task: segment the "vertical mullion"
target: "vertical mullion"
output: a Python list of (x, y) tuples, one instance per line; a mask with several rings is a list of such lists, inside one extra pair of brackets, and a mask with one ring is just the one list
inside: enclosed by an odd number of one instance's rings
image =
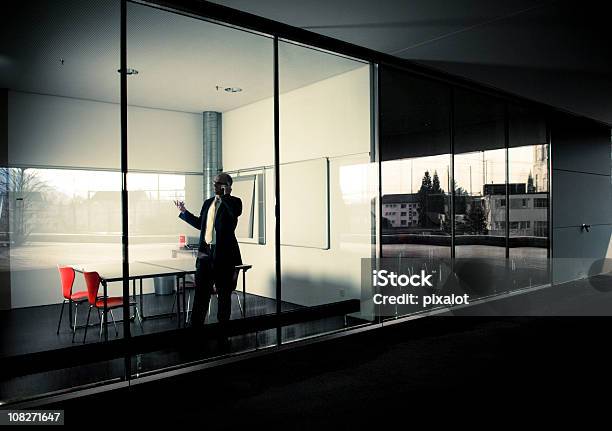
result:
[(449, 120), (450, 142), (450, 197), (449, 210), (451, 229), (451, 261), (456, 257), (455, 246), (456, 237), (455, 226), (455, 192), (454, 169), (455, 139), (454, 117), (455, 109), (455, 92), (452, 86), (450, 88), (450, 99)]
[[(122, 186), (121, 194), (122, 208), (122, 264), (123, 286), (123, 304), (124, 322), (129, 320), (129, 263), (128, 230), (128, 204), (127, 181), (128, 154), (127, 141), (128, 137), (127, 130), (127, 42), (127, 0), (121, 0), (121, 25), (120, 70), (121, 106), (120, 111), (121, 133), (121, 164)], [(124, 324), (124, 337), (129, 338), (131, 336), (129, 324)]]
[[(383, 256), (382, 241), (382, 167), (380, 126), (380, 113), (381, 79), (380, 66), (376, 64), (371, 64), (371, 117), (372, 121), (371, 140), (371, 154), (370, 161), (375, 163), (377, 170), (377, 199), (375, 199), (375, 229), (374, 266), (379, 270), (379, 265)], [(376, 311), (378, 306), (374, 303), (373, 322), (382, 324), (383, 319), (381, 313)]]
[(547, 251), (549, 283), (552, 285), (553, 281), (553, 275), (554, 265), (552, 259), (554, 258), (553, 243), (553, 219), (554, 215), (552, 210), (553, 198), (553, 189), (554, 185), (552, 179), (553, 170), (552, 149), (552, 133), (549, 119), (547, 117), (546, 124), (546, 131), (547, 153), (548, 161), (547, 165), (548, 173), (548, 178), (547, 182), (548, 190), (548, 197), (547, 220), (548, 224), (547, 228), (548, 244)]
[(505, 236), (505, 255), (506, 259), (509, 259), (510, 226), (510, 197), (509, 174), (509, 113), (508, 104), (504, 103), (504, 136), (505, 144), (504, 142), (505, 150), (505, 182), (506, 216), (506, 221), (505, 225), (506, 229)]
[[(275, 188), (275, 264), (276, 286), (276, 314), (280, 316), (281, 310), (282, 291), (281, 284), (281, 243), (280, 231), (281, 227), (280, 212), (280, 151), (279, 147), (280, 143), (279, 106), (279, 70), (278, 47), (279, 41), (277, 36), (275, 36), (273, 45), (274, 79), (274, 148)], [(282, 344), (280, 325), (277, 329), (277, 344)]]
[[(123, 300), (123, 336), (128, 339), (131, 338), (130, 326), (129, 285), (128, 210), (127, 175), (127, 170), (128, 164), (127, 159), (128, 155), (127, 114), (127, 0), (121, 0), (120, 35), (120, 116), (121, 138), (121, 168), (122, 182), (121, 197), (122, 219), (122, 262), (123, 290), (122, 294)], [(131, 374), (131, 358), (129, 354), (124, 357), (124, 364), (125, 380), (129, 381)]]
[(378, 220), (377, 226), (378, 230), (378, 234), (377, 238), (378, 258), (383, 258), (382, 237), (382, 165), (381, 142), (381, 137), (380, 133), (381, 129), (381, 79), (380, 66), (378, 65), (375, 70), (376, 70), (374, 87), (375, 94), (374, 105), (374, 117), (376, 121), (376, 128), (374, 136), (376, 140), (375, 144), (376, 156), (378, 186), (377, 188), (378, 192), (377, 218)]

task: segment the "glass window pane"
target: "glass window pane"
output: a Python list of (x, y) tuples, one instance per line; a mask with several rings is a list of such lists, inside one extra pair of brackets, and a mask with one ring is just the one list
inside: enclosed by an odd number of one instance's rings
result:
[(505, 290), (506, 222), (507, 201), (506, 196), (505, 105), (499, 100), (466, 90), (456, 89), (455, 94), (454, 128), (455, 134), (454, 175), (455, 209), (455, 250), (458, 277), (466, 279), (465, 288), (470, 290), (472, 298)]
[[(371, 311), (361, 307), (361, 258), (370, 258), (375, 250), (372, 237), (374, 203), (377, 192), (377, 172), (371, 151), (370, 70), (369, 64), (287, 42), (279, 42), (280, 121), (280, 170), (282, 297), (284, 307), (310, 307), (333, 303), (339, 307), (338, 316), (315, 323), (303, 336), (341, 328), (346, 325), (364, 323), (371, 319)], [(284, 340), (301, 338), (292, 332), (283, 333)]]
[[(435, 268), (451, 256), (450, 179), (450, 88), (445, 85), (419, 78), (391, 68), (382, 68), (381, 73), (381, 91), (380, 98), (381, 120), (381, 133), (380, 152), (382, 160), (382, 221), (381, 225), (382, 243), (382, 256), (386, 262), (407, 262), (412, 271), (412, 264)], [(405, 311), (396, 311), (401, 315)], [(422, 311), (421, 307), (414, 311)]]
[(528, 109), (512, 105), (509, 109), (509, 139), (508, 162), (510, 187), (510, 209), (509, 254), (511, 261), (513, 288), (526, 287), (548, 283), (549, 211), (549, 151), (546, 134), (546, 124), (542, 116)]
[[(273, 41), (270, 37), (130, 2), (127, 11), (128, 45), (128, 67), (139, 72), (128, 76), (128, 122), (130, 274), (136, 281), (131, 293), (144, 321), (132, 332), (135, 336), (190, 326), (196, 326), (276, 312), (276, 302), (273, 227), (274, 179), (273, 92)], [(157, 366), (171, 365), (178, 360), (176, 355), (146, 355)], [(214, 356), (203, 344), (190, 360)], [(184, 213), (174, 204), (184, 202)], [(243, 349), (251, 349), (250, 342)]]
[[(119, 155), (119, 43), (120, 1), (107, 0), (88, 4), (76, 1), (54, 2), (12, 2), (7, 8), (6, 32), (12, 36), (2, 47), (0, 53), (3, 64), (0, 76), (0, 100), (7, 113), (8, 140), (0, 172), (2, 237), (0, 297), (2, 312), (0, 322), (3, 355), (25, 354), (74, 346), (73, 340), (83, 342), (89, 301), (83, 273), (72, 270), (92, 261), (121, 262), (121, 225)], [(94, 309), (86, 342), (99, 342), (99, 319)], [(63, 282), (58, 267), (66, 267)]]
[[(414, 77), (393, 69), (385, 68), (381, 74), (381, 121), (382, 195), (383, 217), (382, 223), (383, 247), (383, 257), (403, 256), (416, 257), (431, 256), (450, 257), (449, 193), (450, 187), (450, 133), (449, 124), (450, 106), (449, 89), (444, 85)], [(400, 205), (406, 205), (409, 210), (405, 216), (395, 210)]]
[[(5, 38), (0, 49), (2, 64), (0, 72), (0, 127), (6, 137), (0, 144), (0, 337), (0, 357), (41, 353), (7, 372), (12, 376), (0, 382), (3, 402), (105, 381), (122, 379), (125, 373), (123, 358), (100, 363), (88, 363), (84, 356), (77, 372), (67, 364), (47, 360), (55, 354), (52, 350), (69, 348), (83, 342), (90, 303), (84, 275), (73, 269), (93, 261), (121, 263), (120, 153), (119, 90), (120, 2), (116, 0), (85, 2), (67, 0), (56, 2), (11, 2), (3, 5)], [(85, 343), (98, 343), (100, 323), (97, 311), (93, 307)], [(36, 368), (39, 364), (50, 369), (41, 373)], [(122, 336), (122, 324), (118, 323), (118, 337)], [(91, 284), (94, 295), (97, 284)], [(67, 362), (73, 354), (66, 353)]]

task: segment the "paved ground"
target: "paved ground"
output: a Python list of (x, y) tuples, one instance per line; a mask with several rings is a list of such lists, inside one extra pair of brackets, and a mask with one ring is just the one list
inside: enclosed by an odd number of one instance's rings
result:
[[(90, 406), (108, 406), (131, 425), (199, 426), (215, 429), (234, 429), (248, 427), (303, 429), (323, 428), (358, 429), (386, 426), (413, 427), (438, 427), (443, 423), (467, 422), (494, 428), (518, 419), (525, 428), (538, 416), (549, 424), (560, 420), (579, 419), (584, 427), (595, 417), (609, 411), (609, 389), (612, 383), (612, 369), (608, 347), (612, 328), (612, 276), (606, 275), (491, 303), (441, 317), (431, 317), (297, 349), (158, 382), (133, 385), (130, 389), (73, 400), (52, 407), (66, 409), (68, 424), (86, 424), (90, 419)], [(516, 310), (524, 311), (523, 317), (498, 317), (503, 314), (516, 316)]]
[[(437, 427), (443, 424), (468, 422), (496, 429), (502, 424), (518, 420), (525, 424), (544, 414), (547, 422), (582, 415), (586, 422), (603, 410), (612, 378), (607, 346), (612, 319), (607, 318), (471, 318), (444, 317), (425, 320), (318, 345), (167, 381), (137, 386), (126, 391), (81, 399), (54, 406), (67, 409), (67, 423), (86, 421), (86, 405), (124, 407), (128, 424), (141, 425), (164, 424), (178, 426), (198, 425), (213, 429), (236, 429), (248, 427), (299, 429), (375, 429), (382, 426), (413, 427)], [(551, 402), (554, 410), (548, 410)]]

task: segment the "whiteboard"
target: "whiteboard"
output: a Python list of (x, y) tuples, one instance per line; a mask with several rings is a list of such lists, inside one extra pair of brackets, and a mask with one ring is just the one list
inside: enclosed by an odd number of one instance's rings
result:
[(327, 157), (326, 158), (280, 164), (280, 197), (281, 219), (281, 245), (325, 249), (329, 249), (330, 240), (329, 163)]
[(235, 232), (238, 239), (253, 239), (254, 213), (255, 187), (256, 175), (249, 175), (234, 178), (232, 185), (232, 194), (242, 200), (242, 214), (238, 219), (238, 223)]

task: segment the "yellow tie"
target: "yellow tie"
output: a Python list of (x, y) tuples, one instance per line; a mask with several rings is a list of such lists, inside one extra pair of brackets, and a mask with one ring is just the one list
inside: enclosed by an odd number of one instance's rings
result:
[(205, 236), (205, 241), (207, 244), (211, 244), (213, 237), (214, 221), (216, 212), (216, 208), (218, 200), (216, 196), (209, 208), (207, 215), (206, 229)]

